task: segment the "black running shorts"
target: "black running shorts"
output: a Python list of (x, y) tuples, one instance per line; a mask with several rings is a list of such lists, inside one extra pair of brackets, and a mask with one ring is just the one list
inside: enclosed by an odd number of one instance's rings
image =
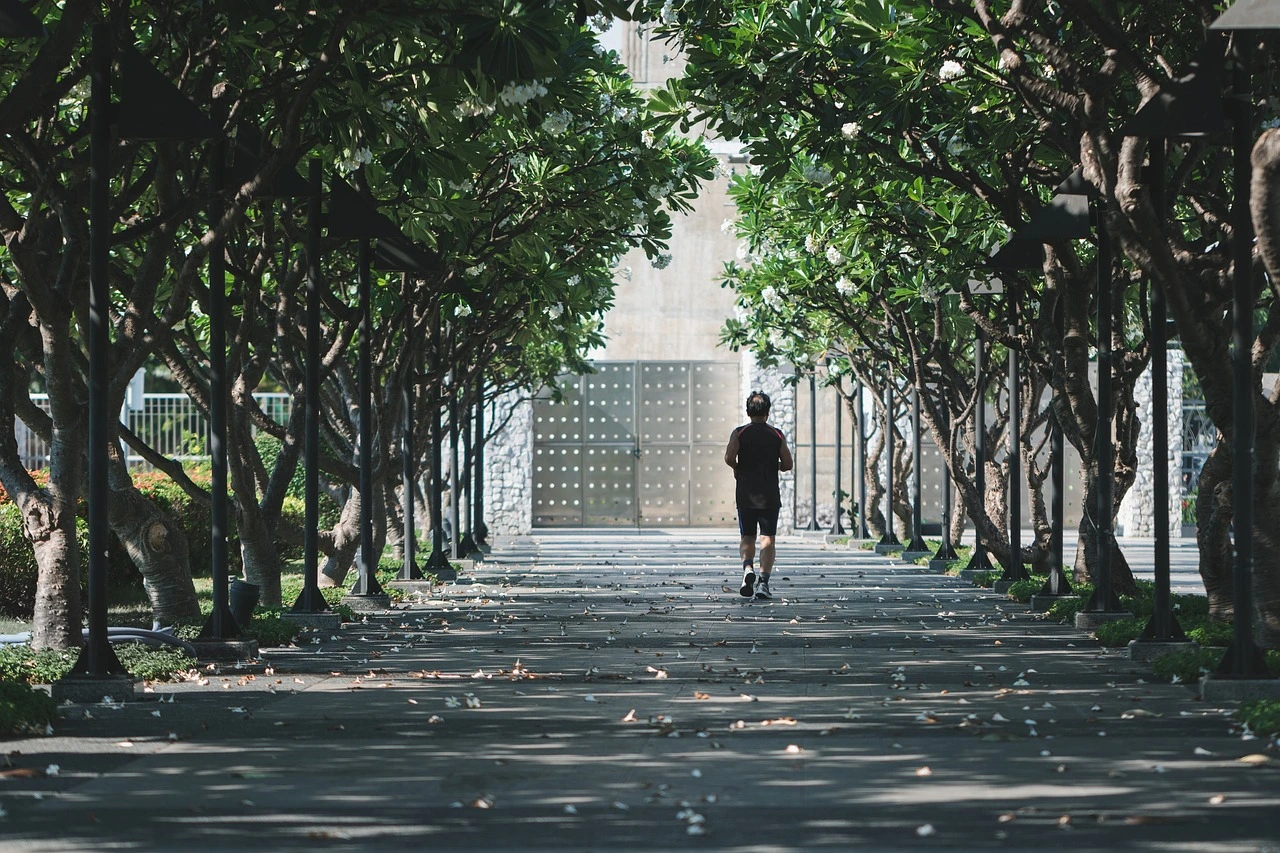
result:
[(755, 509), (738, 507), (738, 517), (741, 536), (757, 536), (757, 526), (760, 535), (772, 537), (776, 536), (777, 525), (780, 508), (764, 509)]

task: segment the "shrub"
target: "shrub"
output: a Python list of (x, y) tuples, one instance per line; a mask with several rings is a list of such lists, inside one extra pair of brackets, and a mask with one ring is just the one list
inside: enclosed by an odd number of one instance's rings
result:
[(159, 681), (172, 680), (174, 675), (185, 672), (197, 666), (198, 661), (177, 647), (154, 647), (139, 643), (114, 644), (113, 648), (122, 664), (134, 677), (150, 681)]
[(1100, 624), (1093, 633), (1100, 644), (1109, 647), (1126, 647), (1130, 641), (1139, 638), (1148, 621), (1146, 617), (1134, 617)]
[(1054, 603), (1046, 613), (1046, 618), (1051, 620), (1070, 623), (1074, 621), (1075, 614), (1085, 607), (1093, 593), (1093, 587), (1088, 584), (1073, 584), (1073, 591), (1077, 597), (1065, 599)]
[(1152, 664), (1156, 677), (1166, 681), (1176, 679), (1182, 682), (1196, 683), (1202, 675), (1213, 671), (1221, 661), (1224, 652), (1223, 648), (1200, 648), (1163, 655), (1156, 658)]
[(35, 652), (27, 645), (0, 645), (0, 680), (39, 684), (46, 684), (58, 680), (71, 670), (80, 654), (78, 649)]
[(1254, 734), (1261, 735), (1273, 735), (1280, 734), (1280, 700), (1256, 700), (1245, 703), (1236, 714), (1238, 720), (1249, 727)]
[(1027, 579), (1013, 582), (1006, 593), (1010, 598), (1023, 603), (1028, 603), (1032, 597), (1040, 592), (1047, 580), (1044, 576), (1033, 575)]
[(256, 612), (249, 625), (242, 628), (246, 637), (257, 640), (261, 647), (275, 647), (291, 645), (299, 630), (298, 625), (282, 616), (282, 610), (276, 609)]
[[(33, 547), (22, 531), (21, 512), (14, 503), (0, 503), (0, 615), (25, 621), (33, 614), (38, 572)], [(88, 551), (87, 522), (83, 519), (77, 519), (77, 538), (79, 542), (81, 578), (87, 577), (87, 557)]]
[(1190, 623), (1189, 619), (1184, 625), (1188, 638), (1203, 646), (1229, 646), (1233, 638), (1234, 627), (1231, 622), (1211, 621), (1207, 619), (1189, 628)]
[(52, 699), (44, 692), (31, 688), (28, 684), (18, 681), (0, 680), (0, 737), (32, 733), (44, 734), (56, 715), (56, 706)]

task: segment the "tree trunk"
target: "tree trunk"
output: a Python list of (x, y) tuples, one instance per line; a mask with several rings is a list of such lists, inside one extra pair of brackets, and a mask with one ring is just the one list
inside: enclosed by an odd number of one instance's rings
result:
[(1208, 456), (1201, 470), (1197, 484), (1196, 513), (1197, 524), (1196, 535), (1199, 558), (1199, 571), (1205, 586), (1211, 617), (1229, 622), (1234, 613), (1232, 558), (1233, 552), (1230, 533), (1232, 515), (1231, 502), (1231, 471), (1229, 448), (1220, 440)]
[(869, 535), (875, 539), (881, 539), (887, 531), (887, 520), (881, 509), (885, 488), (879, 477), (879, 461), (885, 450), (883, 430), (879, 430), (874, 444), (867, 451), (864, 465), (865, 471), (867, 505), (864, 509)]
[(281, 561), (272, 535), (265, 522), (263, 515), (255, 505), (251, 512), (245, 512), (243, 507), (238, 501), (236, 507), (237, 529), (241, 547), (245, 579), (260, 587), (260, 600), (263, 607), (272, 608), (282, 606), (281, 594)]
[[(1095, 484), (1097, 479), (1091, 475), (1096, 466), (1085, 461), (1081, 474), (1083, 483), (1083, 512), (1078, 531), (1079, 536), (1074, 567), (1073, 578), (1076, 583), (1096, 584), (1096, 579), (1092, 573), (1095, 566), (1098, 546), (1098, 531), (1095, 523), (1097, 498)], [(1111, 588), (1118, 595), (1132, 595), (1136, 590), (1136, 584), (1130, 567), (1123, 553), (1112, 536), (1111, 543)], [(1122, 489), (1116, 488), (1111, 517), (1114, 519)]]
[(75, 511), (65, 502), (48, 496), (42, 492), (31, 492), (16, 497), (22, 512), (24, 532), (32, 543), (38, 572), (31, 644), (33, 650), (77, 648), (83, 644), (80, 578), (80, 549), (76, 534)]
[(112, 447), (109, 472), (110, 486), (109, 522), (112, 530), (141, 574), (153, 608), (153, 619), (162, 624), (171, 625), (181, 620), (197, 620), (201, 613), (191, 573), (189, 545), (182, 528), (135, 488), (118, 446)]
[(328, 554), (319, 574), (318, 583), (321, 587), (337, 587), (343, 584), (350, 569), (355, 555), (360, 543), (360, 522), (362, 497), (357, 489), (351, 488), (344, 503), (340, 518), (332, 533), (332, 549)]

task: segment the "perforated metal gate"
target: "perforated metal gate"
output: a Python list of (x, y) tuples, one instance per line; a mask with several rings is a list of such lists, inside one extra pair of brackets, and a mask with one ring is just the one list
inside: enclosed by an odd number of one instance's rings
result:
[(740, 410), (737, 362), (598, 362), (595, 375), (561, 378), (562, 400), (556, 401), (545, 393), (534, 400), (534, 526), (726, 526), (735, 523), (732, 471), (723, 463), (723, 450)]

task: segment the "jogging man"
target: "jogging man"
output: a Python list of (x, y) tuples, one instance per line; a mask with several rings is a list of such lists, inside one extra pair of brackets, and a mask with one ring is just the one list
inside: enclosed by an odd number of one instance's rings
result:
[[(767, 423), (771, 402), (767, 394), (754, 390), (747, 398), (745, 411), (751, 422), (733, 430), (725, 454), (725, 462), (735, 471), (737, 507), (740, 531), (740, 551), (744, 572), (740, 595), (749, 598), (771, 599), (769, 581), (774, 562), (777, 521), (781, 504), (779, 488), (779, 472), (792, 470), (793, 460), (782, 432)], [(760, 576), (753, 569), (758, 529), (760, 546)]]

